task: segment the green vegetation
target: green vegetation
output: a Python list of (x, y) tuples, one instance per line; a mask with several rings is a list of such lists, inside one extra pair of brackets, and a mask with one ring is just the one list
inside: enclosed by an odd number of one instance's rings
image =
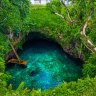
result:
[[(0, 96), (96, 96), (96, 52), (92, 52), (92, 50), (90, 51), (87, 45), (85, 39), (81, 36), (80, 32), (84, 27), (85, 22), (88, 22), (86, 32), (87, 38), (88, 38), (92, 41), (95, 46), (96, 44), (96, 26), (96, 19), (95, 21), (96, 13), (96, 1), (94, 0), (72, 0), (72, 4), (65, 6), (58, 0), (54, 0), (46, 6), (40, 6), (36, 5), (34, 6), (30, 4), (29, 0), (1, 0), (0, 3)], [(65, 83), (59, 85), (54, 89), (46, 90), (42, 92), (40, 89), (36, 90), (32, 89), (33, 90), (25, 89), (24, 88), (24, 83), (22, 82), (16, 90), (12, 90), (12, 85), (10, 85), (7, 89), (7, 81), (11, 78), (9, 74), (4, 72), (5, 68), (5, 60), (4, 60), (6, 55), (11, 49), (7, 38), (9, 37), (13, 43), (18, 39), (33, 31), (39, 32), (42, 34), (46, 36), (46, 38), (51, 38), (58, 42), (64, 49), (71, 47), (71, 53), (76, 55), (75, 56), (84, 60), (84, 64), (82, 69), (83, 77), (76, 82), (69, 82), (71, 83), (63, 82)], [(90, 18), (89, 22), (88, 20), (89, 16)]]

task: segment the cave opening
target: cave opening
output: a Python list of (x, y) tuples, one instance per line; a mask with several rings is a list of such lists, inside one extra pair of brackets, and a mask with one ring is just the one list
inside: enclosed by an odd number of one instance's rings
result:
[[(50, 39), (44, 37), (44, 39), (42, 36), (34, 34), (30, 34), (27, 39), (25, 43), (23, 45), (23, 50), (18, 50), (18, 53), (19, 55), (22, 59), (27, 61), (29, 63), (25, 66), (24, 66), (16, 64), (7, 64), (6, 68), (6, 72), (9, 72), (11, 74), (12, 78), (8, 81), (8, 86), (11, 83), (13, 87), (13, 89), (16, 89), (21, 82), (23, 81), (25, 85), (25, 87), (32, 89), (32, 88), (36, 89), (41, 88), (43, 90), (56, 87), (59, 83), (60, 84), (65, 81), (67, 82), (74, 81), (78, 80), (82, 75), (82, 62), (79, 62), (79, 61), (72, 58), (67, 54), (66, 54), (61, 46), (56, 42)], [(34, 37), (31, 37), (32, 36)]]

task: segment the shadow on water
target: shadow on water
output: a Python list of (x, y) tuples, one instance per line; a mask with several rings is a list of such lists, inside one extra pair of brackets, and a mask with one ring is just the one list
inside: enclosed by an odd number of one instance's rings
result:
[(64, 81), (70, 82), (75, 80), (75, 81), (82, 76), (81, 70), (82, 68), (82, 62), (78, 62), (78, 60), (75, 60), (69, 56), (69, 55), (64, 52), (60, 45), (59, 45), (55, 42), (45, 39), (41, 39), (42, 38), (38, 39), (34, 39), (26, 41), (23, 46), (23, 50), (19, 50), (18, 52), (21, 58), (29, 62), (28, 63), (26, 66), (24, 66), (16, 64), (8, 64), (6, 67), (6, 72), (11, 72), (9, 73), (13, 76), (12, 77), (9, 81), (8, 84), (12, 83), (13, 84), (13, 88), (16, 89), (20, 83), (20, 82), (24, 81), (26, 87), (30, 88), (30, 89), (34, 87), (36, 89), (41, 88), (43, 90), (56, 87), (56, 86)]

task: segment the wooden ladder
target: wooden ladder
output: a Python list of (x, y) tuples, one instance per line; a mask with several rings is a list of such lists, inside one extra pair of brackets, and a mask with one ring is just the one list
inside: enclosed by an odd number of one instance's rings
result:
[(17, 59), (12, 59), (8, 60), (8, 63), (12, 63), (25, 65), (27, 64), (27, 61), (20, 60), (22, 59), (20, 58), (12, 44), (10, 44), (11, 47), (14, 53), (15, 54)]

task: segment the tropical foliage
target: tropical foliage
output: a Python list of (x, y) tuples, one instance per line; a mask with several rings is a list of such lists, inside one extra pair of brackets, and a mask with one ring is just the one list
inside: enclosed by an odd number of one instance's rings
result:
[[(96, 13), (96, 1), (94, 0), (68, 0), (68, 1), (72, 2), (67, 5), (63, 2), (63, 0), (53, 0), (45, 6), (35, 5), (35, 6), (30, 4), (29, 0), (1, 0), (0, 3), (0, 96), (95, 96), (96, 94), (96, 53), (91, 50), (89, 50), (85, 40), (81, 35), (80, 33), (82, 29), (84, 29), (83, 25), (87, 22), (88, 22), (88, 24), (86, 28), (86, 34), (87, 38), (93, 42), (94, 46), (96, 45), (96, 19), (95, 21)], [(12, 77), (7, 73), (5, 73), (6, 62), (5, 59), (6, 54), (11, 50), (9, 45), (8, 38), (8, 37), (14, 42), (16, 41), (15, 38), (18, 39), (20, 34), (21, 38), (22, 37), (34, 31), (39, 32), (45, 36), (46, 38), (50, 38), (55, 40), (56, 41), (64, 48), (71, 46), (71, 50), (75, 53), (77, 54), (78, 58), (81, 58), (84, 62), (82, 70), (83, 75), (82, 78), (77, 81), (66, 83), (68, 82), (65, 82), (59, 85), (54, 89), (50, 89), (43, 91), (40, 90), (42, 89), (35, 90), (33, 89), (31, 90), (27, 88), (24, 88), (24, 82), (21, 82), (21, 83), (16, 90), (12, 90), (12, 85), (8, 86), (7, 85), (8, 80)], [(87, 19), (90, 17), (90, 20)]]

